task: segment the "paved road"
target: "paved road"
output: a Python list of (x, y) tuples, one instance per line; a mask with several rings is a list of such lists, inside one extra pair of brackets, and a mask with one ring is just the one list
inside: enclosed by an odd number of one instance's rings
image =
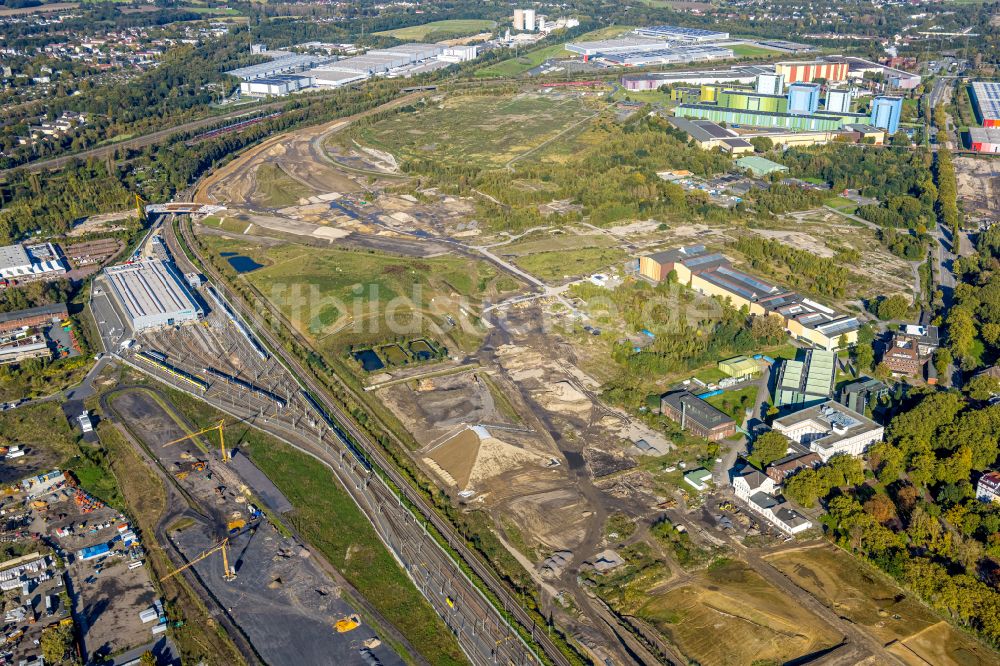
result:
[[(33, 162), (17, 167), (32, 172), (59, 169), (73, 160), (85, 161), (91, 158), (103, 158), (122, 148), (134, 149), (156, 144), (179, 132), (185, 132), (212, 126), (220, 121), (231, 119), (254, 112), (282, 108), (288, 101), (282, 101), (251, 107), (246, 107), (224, 114), (183, 123), (124, 141), (90, 149), (77, 153)], [(0, 176), (5, 175), (15, 169), (0, 170)]]

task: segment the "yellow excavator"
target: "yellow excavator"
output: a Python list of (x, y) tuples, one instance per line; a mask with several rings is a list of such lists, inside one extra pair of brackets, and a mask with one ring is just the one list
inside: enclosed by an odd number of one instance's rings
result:
[(205, 551), (195, 558), (186, 564), (174, 570), (168, 574), (160, 578), (160, 582), (164, 581), (178, 574), (191, 567), (195, 564), (205, 559), (216, 552), (221, 551), (222, 555), (224, 572), (223, 575), (224, 580), (231, 581), (236, 578), (235, 571), (230, 567), (227, 549), (229, 544), (229, 538), (225, 538), (215, 546)]

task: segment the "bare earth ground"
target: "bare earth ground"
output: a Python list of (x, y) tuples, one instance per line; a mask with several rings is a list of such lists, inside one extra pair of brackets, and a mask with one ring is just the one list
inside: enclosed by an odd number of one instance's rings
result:
[(965, 212), (970, 215), (1000, 219), (1000, 161), (993, 159), (980, 159), (969, 157), (956, 157), (955, 162), (959, 199)]
[(839, 614), (847, 618), (881, 642), (891, 646), (891, 651), (908, 663), (921, 664), (976, 666), (997, 663), (1000, 656), (942, 620), (916, 599), (908, 595), (882, 574), (830, 545), (823, 544), (817, 547), (782, 552), (768, 557), (769, 562), (792, 579), (795, 583)]

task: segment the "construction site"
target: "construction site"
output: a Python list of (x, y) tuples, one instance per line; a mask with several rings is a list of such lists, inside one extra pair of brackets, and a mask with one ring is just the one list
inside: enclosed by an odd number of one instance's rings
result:
[[(266, 518), (264, 509), (278, 516), (292, 506), (239, 452), (230, 460), (227, 446), (224, 462), (219, 437), (224, 437), (225, 423), (207, 433), (190, 434), (176, 413), (168, 412), (156, 395), (140, 390), (131, 390), (114, 394), (109, 404), (118, 418), (127, 423), (164, 473), (193, 506), (164, 528), (164, 536), (179, 553), (209, 597), (217, 601), (262, 660), (269, 664), (320, 663), (329, 658), (344, 664), (359, 659), (359, 650), (368, 650), (383, 664), (402, 664), (401, 659), (381, 643), (370, 627), (360, 622), (356, 610), (341, 598), (341, 590), (303, 544)], [(242, 478), (241, 471), (253, 477), (253, 489)]]

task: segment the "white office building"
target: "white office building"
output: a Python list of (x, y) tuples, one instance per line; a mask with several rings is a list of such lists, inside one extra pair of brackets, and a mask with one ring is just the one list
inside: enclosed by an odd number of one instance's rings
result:
[(835, 89), (830, 89), (827, 94), (825, 110), (829, 112), (840, 113), (850, 113), (853, 98), (853, 94), (851, 90)]
[(881, 440), (885, 429), (870, 419), (832, 400), (790, 414), (774, 420), (773, 429), (818, 454), (824, 463), (834, 455), (841, 454), (860, 456), (873, 444)]

